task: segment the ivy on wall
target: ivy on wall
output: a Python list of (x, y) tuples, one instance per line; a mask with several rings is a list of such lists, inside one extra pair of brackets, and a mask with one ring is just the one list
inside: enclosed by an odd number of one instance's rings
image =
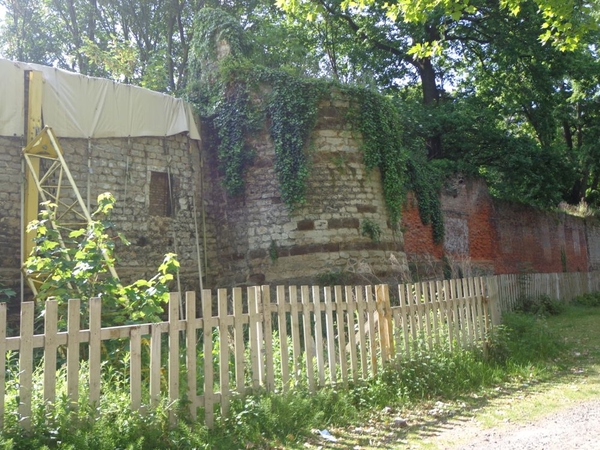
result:
[(307, 153), (307, 143), (316, 122), (318, 110), (318, 102), (325, 93), (324, 84), (309, 80), (303, 80), (283, 72), (263, 69), (261, 78), (272, 86), (272, 90), (269, 96), (267, 109), (271, 124), (270, 131), (275, 147), (275, 169), (278, 177), (283, 202), (291, 209), (301, 205), (305, 202), (306, 181), (309, 173)]
[(441, 243), (444, 238), (444, 222), (440, 199), (440, 191), (444, 177), (433, 165), (432, 163), (414, 158), (410, 158), (407, 162), (409, 189), (413, 191), (417, 199), (419, 213), (422, 223), (425, 225), (431, 224), (434, 243)]
[(364, 161), (367, 169), (379, 168), (382, 176), (383, 190), (386, 205), (391, 223), (394, 230), (400, 219), (402, 206), (406, 196), (406, 165), (408, 153), (403, 145), (401, 121), (398, 111), (387, 97), (375, 92), (365, 89), (352, 89), (348, 93), (358, 101), (358, 109), (351, 112), (350, 117), (356, 128), (361, 132), (363, 140)]
[(259, 129), (265, 122), (270, 125), (269, 130), (274, 144), (275, 158), (275, 168), (283, 201), (291, 211), (305, 202), (306, 181), (309, 173), (308, 153), (308, 141), (317, 119), (318, 102), (327, 91), (326, 83), (295, 77), (283, 71), (252, 65), (240, 58), (226, 58), (220, 65), (217, 82), (219, 89), (210, 88), (211, 96), (208, 89), (199, 85), (189, 98), (205, 102), (202, 109), (211, 114), (218, 137), (218, 160), (224, 179), (224, 186), (230, 195), (242, 194), (244, 187), (244, 170), (253, 161), (254, 153), (245, 141), (250, 131)]
[(216, 112), (213, 122), (219, 138), (217, 153), (220, 168), (224, 176), (223, 184), (229, 194), (236, 195), (243, 193), (244, 187), (243, 175), (246, 167), (252, 163), (255, 154), (250, 147), (246, 145), (245, 137), (247, 132), (252, 128), (252, 113), (248, 99), (248, 93), (243, 85), (239, 85), (226, 95)]
[[(301, 78), (284, 71), (259, 66), (244, 58), (244, 31), (222, 11), (204, 8), (196, 20), (196, 32), (192, 46), (193, 51), (190, 78), (198, 80), (190, 85), (188, 100), (196, 104), (201, 116), (211, 119), (218, 135), (217, 154), (225, 188), (230, 195), (243, 194), (245, 169), (253, 161), (254, 153), (246, 141), (250, 133), (267, 123), (274, 144), (275, 166), (282, 200), (291, 211), (302, 205), (306, 198), (306, 182), (309, 175), (309, 139), (316, 122), (319, 102), (332, 89), (332, 83)], [(342, 89), (358, 106), (352, 109), (349, 116), (354, 126), (362, 134), (365, 165), (370, 169), (379, 168), (382, 178), (384, 198), (392, 227), (397, 228), (407, 191), (412, 189), (417, 196), (422, 223), (432, 223), (435, 242), (443, 240), (444, 227), (439, 198), (440, 184), (430, 163), (410, 150), (420, 146), (404, 132), (402, 113), (390, 98), (368, 89), (346, 87)], [(229, 55), (218, 60), (217, 47), (228, 49)]]
[(422, 224), (431, 224), (433, 237), (436, 243), (442, 242), (444, 237), (444, 224), (439, 195), (444, 177), (424, 156), (424, 151), (419, 152), (419, 143), (411, 142), (411, 137), (406, 136), (402, 126), (403, 117), (396, 105), (388, 98), (376, 92), (365, 89), (354, 88), (347, 90), (348, 94), (358, 102), (357, 108), (350, 113), (349, 118), (362, 134), (365, 165), (370, 169), (378, 167), (381, 171), (385, 201), (391, 224), (395, 228), (400, 221), (402, 206), (405, 201), (407, 191), (412, 190), (417, 197)]

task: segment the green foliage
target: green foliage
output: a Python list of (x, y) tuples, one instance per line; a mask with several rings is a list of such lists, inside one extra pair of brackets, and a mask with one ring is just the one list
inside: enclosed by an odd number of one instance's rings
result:
[(355, 400), (360, 406), (381, 408), (383, 406), (417, 402), (427, 399), (443, 397), (449, 398), (459, 395), (500, 380), (502, 374), (496, 368), (486, 363), (480, 352), (467, 350), (457, 349), (451, 352), (448, 347), (437, 346), (430, 351), (425, 340), (418, 340), (411, 356), (386, 367), (381, 375), (362, 386), (358, 386), (353, 392)]
[(224, 186), (230, 195), (238, 195), (244, 192), (244, 174), (246, 169), (253, 161), (254, 153), (245, 141), (246, 133), (251, 127), (251, 113), (248, 94), (243, 85), (232, 86), (230, 92), (218, 108), (214, 120), (214, 125), (220, 140), (218, 147), (218, 159), (220, 168), (224, 175)]
[(275, 169), (279, 180), (282, 199), (289, 209), (293, 209), (301, 205), (305, 202), (306, 181), (309, 173), (307, 153), (307, 142), (316, 122), (319, 101), (324, 93), (323, 84), (313, 81), (300, 79), (284, 72), (264, 71), (264, 78), (272, 87), (267, 109), (271, 123), (270, 131), (275, 147)]
[(114, 206), (115, 200), (111, 194), (105, 193), (98, 196), (98, 208), (92, 215), (93, 219), (87, 227), (69, 232), (69, 238), (63, 246), (60, 240), (56, 222), (56, 205), (49, 203), (44, 204), (45, 208), (40, 213), (40, 219), (32, 221), (28, 226), (28, 230), (36, 233), (34, 250), (25, 263), (27, 274), (40, 282), (37, 299), (44, 300), (52, 296), (61, 304), (65, 304), (71, 298), (79, 298), (84, 301), (94, 297), (101, 297), (103, 305), (103, 318), (110, 324), (122, 324), (128, 322), (160, 321), (159, 315), (163, 312), (162, 305), (168, 301), (168, 282), (173, 279), (173, 273), (178, 270), (179, 265), (174, 254), (167, 254), (156, 275), (149, 280), (138, 280), (129, 285), (124, 286), (110, 274), (109, 268), (115, 264), (114, 248), (116, 240), (129, 244), (123, 236), (112, 233), (114, 225), (110, 220), (110, 214)]
[(5, 286), (1, 283), (0, 284), (0, 302), (5, 302), (16, 296), (16, 292), (12, 289)]
[(413, 190), (417, 199), (419, 212), (422, 223), (426, 225), (431, 224), (433, 238), (435, 243), (441, 243), (444, 238), (444, 222), (440, 198), (440, 191), (446, 174), (436, 169), (434, 162), (427, 162), (414, 157), (408, 160), (409, 188)]
[(292, 210), (304, 203), (307, 176), (309, 172), (308, 153), (308, 140), (316, 122), (319, 101), (325, 93), (326, 83), (300, 78), (283, 71), (254, 66), (242, 58), (230, 57), (221, 62), (219, 70), (212, 79), (205, 80), (190, 87), (189, 97), (197, 106), (201, 113), (211, 115), (219, 139), (218, 148), (218, 158), (224, 178), (224, 185), (230, 195), (242, 194), (244, 187), (243, 175), (246, 167), (252, 162), (253, 152), (246, 142), (250, 131), (257, 129), (267, 121), (275, 151), (275, 170), (278, 178), (282, 200)]
[(509, 366), (530, 366), (536, 363), (548, 362), (559, 356), (564, 349), (564, 345), (559, 338), (549, 327), (544, 317), (520, 312), (503, 314), (502, 325), (495, 327), (488, 340), (488, 357), (490, 361)]
[(600, 295), (599, 291), (594, 293), (587, 293), (577, 297), (573, 298), (572, 303), (573, 305), (577, 306), (592, 307), (596, 307), (600, 306)]
[(357, 410), (351, 403), (348, 396), (326, 387), (313, 395), (301, 390), (296, 390), (281, 394), (273, 394), (251, 395), (232, 403), (230, 415), (223, 422), (223, 430), (234, 435), (240, 445), (251, 442), (260, 447), (269, 447), (270, 443), (275, 442), (280, 446), (298, 442), (309, 434), (311, 429), (325, 427), (329, 425), (341, 425), (357, 418)]
[(522, 312), (522, 313), (542, 316), (562, 314), (565, 310), (566, 306), (562, 301), (550, 298), (548, 295), (543, 294), (538, 297), (522, 297), (518, 299), (517, 304), (516, 311)]
[(274, 263), (276, 262), (278, 258), (278, 254), (277, 245), (275, 241), (271, 239), (271, 243), (268, 250), (270, 259), (271, 259), (272, 263)]
[[(67, 392), (67, 378), (64, 369), (60, 369), (57, 374), (57, 397), (51, 408), (43, 399), (43, 389), (34, 389), (32, 401), (32, 431), (23, 430), (16, 410), (19, 398), (17, 364), (8, 364), (7, 405), (10, 414), (6, 415), (3, 431), (0, 437), (0, 447), (17, 450), (58, 448), (73, 450), (78, 449), (101, 450), (126, 449), (135, 450), (178, 448), (176, 449), (212, 449), (218, 440), (210, 436), (205, 426), (181, 419), (176, 426), (172, 427), (169, 422), (169, 410), (176, 409), (179, 414), (178, 405), (168, 404), (165, 398), (157, 406), (143, 414), (131, 411), (129, 392), (129, 380), (110, 370), (105, 370), (102, 382), (103, 389), (100, 405), (90, 404), (86, 383), (80, 383), (79, 402), (77, 412), (73, 412)], [(41, 386), (43, 381), (42, 371), (34, 371), (34, 386)], [(85, 363), (80, 370), (81, 378), (87, 377), (89, 369)]]
[(362, 219), (361, 228), (361, 235), (369, 237), (373, 242), (378, 243), (380, 242), (382, 232), (379, 224), (368, 218)]
[(328, 286), (345, 285), (349, 283), (351, 279), (351, 275), (349, 272), (338, 270), (333, 270), (320, 273), (316, 277), (316, 281), (319, 286)]
[(390, 98), (366, 89), (353, 89), (349, 91), (358, 103), (358, 110), (353, 113), (350, 118), (363, 137), (363, 149), (365, 166), (369, 169), (379, 168), (381, 173), (385, 200), (391, 224), (396, 227), (400, 219), (402, 205), (406, 195), (406, 164), (408, 157), (407, 151), (403, 144), (402, 128), (401, 127), (402, 119)]
[(246, 54), (248, 50), (248, 43), (244, 35), (244, 31), (238, 19), (220, 8), (203, 7), (196, 12), (194, 23), (194, 36), (191, 44), (193, 57), (191, 64), (193, 68), (195, 64), (201, 64), (204, 62), (215, 61), (218, 56), (218, 49), (220, 45), (227, 47), (233, 57)]

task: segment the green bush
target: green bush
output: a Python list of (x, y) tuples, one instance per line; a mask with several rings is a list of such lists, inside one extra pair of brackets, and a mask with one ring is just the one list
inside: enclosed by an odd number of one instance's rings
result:
[(596, 292), (594, 293), (587, 293), (576, 297), (572, 300), (572, 304), (576, 306), (595, 307), (600, 306), (600, 292)]
[(491, 361), (505, 365), (509, 364), (520, 365), (551, 360), (557, 357), (565, 347), (559, 338), (549, 327), (544, 317), (519, 312), (503, 314), (503, 324), (495, 328), (488, 340), (488, 356)]
[(522, 297), (518, 299), (517, 304), (516, 311), (528, 314), (541, 315), (541, 316), (558, 315), (564, 312), (566, 307), (562, 301), (550, 298), (548, 295), (543, 294), (538, 297)]

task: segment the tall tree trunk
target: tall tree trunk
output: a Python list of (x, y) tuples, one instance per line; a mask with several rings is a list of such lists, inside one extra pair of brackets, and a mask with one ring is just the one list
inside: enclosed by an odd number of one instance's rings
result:
[[(423, 104), (426, 106), (437, 106), (440, 99), (440, 95), (438, 87), (436, 83), (436, 74), (430, 57), (418, 59), (418, 68), (421, 81), (423, 100)], [(438, 159), (443, 157), (443, 150), (441, 137), (440, 133), (430, 137), (426, 140), (426, 144), (428, 153), (428, 159)]]

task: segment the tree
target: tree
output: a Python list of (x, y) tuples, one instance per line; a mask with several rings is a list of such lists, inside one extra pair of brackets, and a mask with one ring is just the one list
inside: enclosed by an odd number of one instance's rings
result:
[(199, 5), (181, 0), (152, 0), (148, 2), (138, 2), (131, 0), (110, 0), (99, 2), (91, 0), (0, 0), (6, 9), (6, 22), (0, 33), (0, 41), (4, 55), (22, 61), (53, 65), (83, 74), (104, 77), (144, 86), (156, 90), (170, 92), (180, 92), (185, 85), (189, 43), (193, 29), (191, 25), (194, 12)]
[(57, 232), (61, 225), (56, 223), (56, 206), (48, 202), (40, 213), (40, 218), (28, 224), (28, 231), (35, 231), (35, 247), (25, 263), (25, 272), (39, 283), (37, 300), (45, 300), (50, 296), (58, 300), (59, 305), (65, 305), (70, 298), (88, 300), (93, 297), (101, 297), (103, 302), (104, 318), (108, 325), (118, 325), (129, 322), (159, 321), (163, 310), (162, 305), (168, 301), (168, 282), (174, 278), (172, 274), (178, 270), (179, 264), (174, 254), (167, 254), (156, 275), (151, 280), (138, 280), (129, 285), (124, 286), (116, 279), (109, 274), (109, 266), (115, 263), (114, 249), (116, 240), (129, 244), (121, 235), (115, 236), (111, 230), (114, 226), (110, 220), (110, 215), (115, 203), (114, 197), (107, 192), (98, 196), (98, 209), (92, 214), (93, 219), (86, 228), (71, 231), (65, 247)]
[[(484, 32), (491, 22), (493, 27), (500, 20), (510, 21), (521, 20), (521, 25), (531, 29), (529, 18), (534, 6), (540, 10), (542, 20), (537, 21), (535, 40), (551, 43), (556, 49), (564, 50), (574, 48), (592, 22), (586, 5), (564, 4), (551, 0), (543, 1), (507, 0), (499, 3), (480, 1), (425, 0), (420, 2), (401, 1), (392, 3), (375, 0), (350, 1), (346, 0), (281, 0), (277, 3), (286, 11), (296, 14), (304, 14), (309, 20), (343, 22), (355, 38), (355, 46), (369, 46), (371, 67), (377, 67), (376, 72), (383, 88), (397, 88), (408, 81), (406, 76), (411, 70), (419, 78), (423, 104), (435, 107), (443, 98), (443, 69), (456, 72), (457, 61), (471, 50), (470, 43), (474, 43), (479, 48), (495, 44), (498, 35), (493, 32)], [(444, 157), (441, 136), (433, 135), (427, 139), (428, 154), (430, 158)], [(554, 18), (553, 14), (561, 14), (562, 19)]]

